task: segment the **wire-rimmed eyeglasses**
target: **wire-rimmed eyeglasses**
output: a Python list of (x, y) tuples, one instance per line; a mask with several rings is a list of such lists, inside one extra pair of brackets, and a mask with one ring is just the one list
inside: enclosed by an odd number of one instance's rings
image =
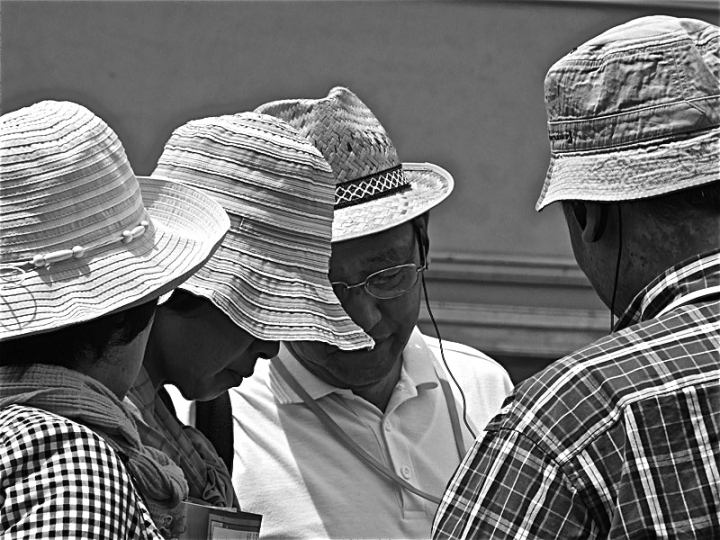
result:
[(413, 263), (408, 263), (391, 267), (372, 273), (362, 282), (352, 285), (342, 282), (331, 282), (334, 291), (339, 300), (343, 301), (348, 298), (350, 290), (361, 287), (371, 296), (378, 299), (390, 299), (398, 297), (406, 293), (413, 288), (422, 272), (427, 271), (427, 262), (420, 265)]

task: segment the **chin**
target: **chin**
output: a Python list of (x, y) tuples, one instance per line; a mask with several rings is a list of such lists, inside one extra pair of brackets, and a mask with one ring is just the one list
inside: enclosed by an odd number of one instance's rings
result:
[(210, 401), (220, 396), (225, 391), (223, 390), (213, 391), (204, 392), (193, 398), (193, 400), (203, 402)]

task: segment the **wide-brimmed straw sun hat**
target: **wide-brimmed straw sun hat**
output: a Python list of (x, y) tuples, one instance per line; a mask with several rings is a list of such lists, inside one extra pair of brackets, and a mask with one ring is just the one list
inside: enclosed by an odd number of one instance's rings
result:
[(272, 117), (251, 112), (192, 121), (176, 129), (166, 144), (153, 176), (171, 178), (202, 190), (216, 199), (230, 215), (231, 228), (222, 245), (206, 266), (180, 287), (185, 290), (208, 299), (241, 327), (257, 338), (273, 341), (320, 341), (347, 350), (371, 347), (374, 342), (344, 312), (328, 280), (333, 215), (334, 185), (330, 168), (317, 149), (287, 124)]
[(551, 158), (544, 185), (536, 207), (537, 211), (555, 201), (566, 200), (619, 201), (652, 197), (720, 180), (720, 28), (703, 21), (662, 16), (652, 16), (634, 20), (606, 32), (575, 49), (550, 68), (545, 81), (545, 97), (547, 108)]
[(107, 124), (83, 106), (69, 102), (44, 101), (0, 117), (0, 341), (54, 330), (84, 322), (149, 301), (176, 287), (210, 257), (221, 241), (229, 226), (229, 219), (220, 205), (203, 193), (163, 180), (148, 178), (138, 183), (117, 136)]
[(454, 184), (452, 176), (439, 166), (427, 163), (401, 163), (394, 145), (381, 124), (368, 107), (347, 88), (337, 87), (331, 90), (327, 97), (320, 99), (295, 99), (276, 101), (261, 105), (255, 111), (278, 117), (288, 122), (319, 149), (332, 168), (335, 181), (335, 209), (332, 240), (338, 242), (381, 232), (406, 222), (422, 214), (444, 200), (452, 191)]

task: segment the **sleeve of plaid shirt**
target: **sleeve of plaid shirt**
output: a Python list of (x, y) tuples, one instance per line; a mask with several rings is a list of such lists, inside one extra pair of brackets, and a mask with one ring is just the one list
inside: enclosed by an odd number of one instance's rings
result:
[(489, 430), (482, 434), (465, 457), (450, 482), (436, 514), (433, 526), (433, 539), (493, 538), (498, 539), (535, 538), (545, 540), (556, 538), (569, 539), (594, 538), (591, 521), (579, 496), (557, 464), (531, 440), (516, 431), (503, 429)]
[(162, 539), (140, 500), (125, 469), (114, 452), (103, 439), (87, 428), (60, 417), (27, 407), (11, 406), (0, 411), (0, 539), (48, 538), (105, 540), (110, 539)]

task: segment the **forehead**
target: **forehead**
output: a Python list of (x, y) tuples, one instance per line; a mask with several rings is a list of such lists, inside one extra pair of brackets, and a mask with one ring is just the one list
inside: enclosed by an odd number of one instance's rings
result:
[(330, 274), (334, 279), (339, 276), (348, 277), (356, 274), (370, 272), (390, 266), (405, 263), (412, 257), (414, 250), (414, 233), (411, 222), (408, 222), (376, 234), (333, 244), (330, 266)]

